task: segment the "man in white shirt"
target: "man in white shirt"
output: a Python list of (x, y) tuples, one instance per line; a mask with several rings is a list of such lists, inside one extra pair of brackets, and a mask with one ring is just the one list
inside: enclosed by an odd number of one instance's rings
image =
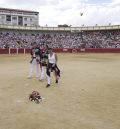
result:
[(49, 87), (51, 82), (51, 74), (50, 76), (51, 72), (54, 72), (56, 80), (56, 82), (57, 84), (60, 76), (60, 71), (58, 67), (57, 66), (57, 61), (58, 59), (56, 53), (53, 52), (51, 48), (49, 48), (48, 62), (46, 73), (47, 73), (47, 86), (45, 87)]

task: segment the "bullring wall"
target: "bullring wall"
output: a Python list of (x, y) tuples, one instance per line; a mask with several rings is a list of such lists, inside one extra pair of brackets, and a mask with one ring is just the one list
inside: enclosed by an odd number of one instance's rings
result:
[[(69, 49), (66, 48), (62, 49), (54, 49), (53, 48), (54, 52), (59, 53), (120, 53), (120, 48), (96, 48), (92, 49), (94, 48), (80, 49)], [(30, 53), (30, 49), (0, 49), (0, 54), (26, 54)]]

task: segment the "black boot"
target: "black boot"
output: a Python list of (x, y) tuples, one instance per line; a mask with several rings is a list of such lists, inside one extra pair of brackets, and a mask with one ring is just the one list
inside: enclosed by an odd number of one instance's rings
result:
[(56, 78), (56, 83), (58, 83), (58, 80)]
[(49, 84), (47, 84), (46, 87), (47, 88), (51, 85)]

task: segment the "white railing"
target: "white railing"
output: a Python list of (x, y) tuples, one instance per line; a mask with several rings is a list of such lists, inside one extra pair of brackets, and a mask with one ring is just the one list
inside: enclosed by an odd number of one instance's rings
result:
[(93, 30), (111, 30), (120, 29), (120, 25), (116, 25), (102, 26), (91, 26), (77, 27), (48, 27), (34, 26), (16, 26), (10, 25), (0, 24), (0, 28), (7, 29), (12, 29), (27, 30), (31, 30), (46, 31), (71, 31), (72, 32), (77, 31), (81, 31), (84, 30), (82, 31)]

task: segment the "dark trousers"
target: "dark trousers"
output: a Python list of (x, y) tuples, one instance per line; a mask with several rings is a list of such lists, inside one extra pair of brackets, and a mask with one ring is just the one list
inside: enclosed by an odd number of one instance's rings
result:
[(55, 75), (60, 77), (60, 71), (57, 65), (55, 63), (54, 67), (52, 63), (48, 63), (46, 72), (49, 77), (50, 77), (50, 73), (54, 71), (55, 71)]

